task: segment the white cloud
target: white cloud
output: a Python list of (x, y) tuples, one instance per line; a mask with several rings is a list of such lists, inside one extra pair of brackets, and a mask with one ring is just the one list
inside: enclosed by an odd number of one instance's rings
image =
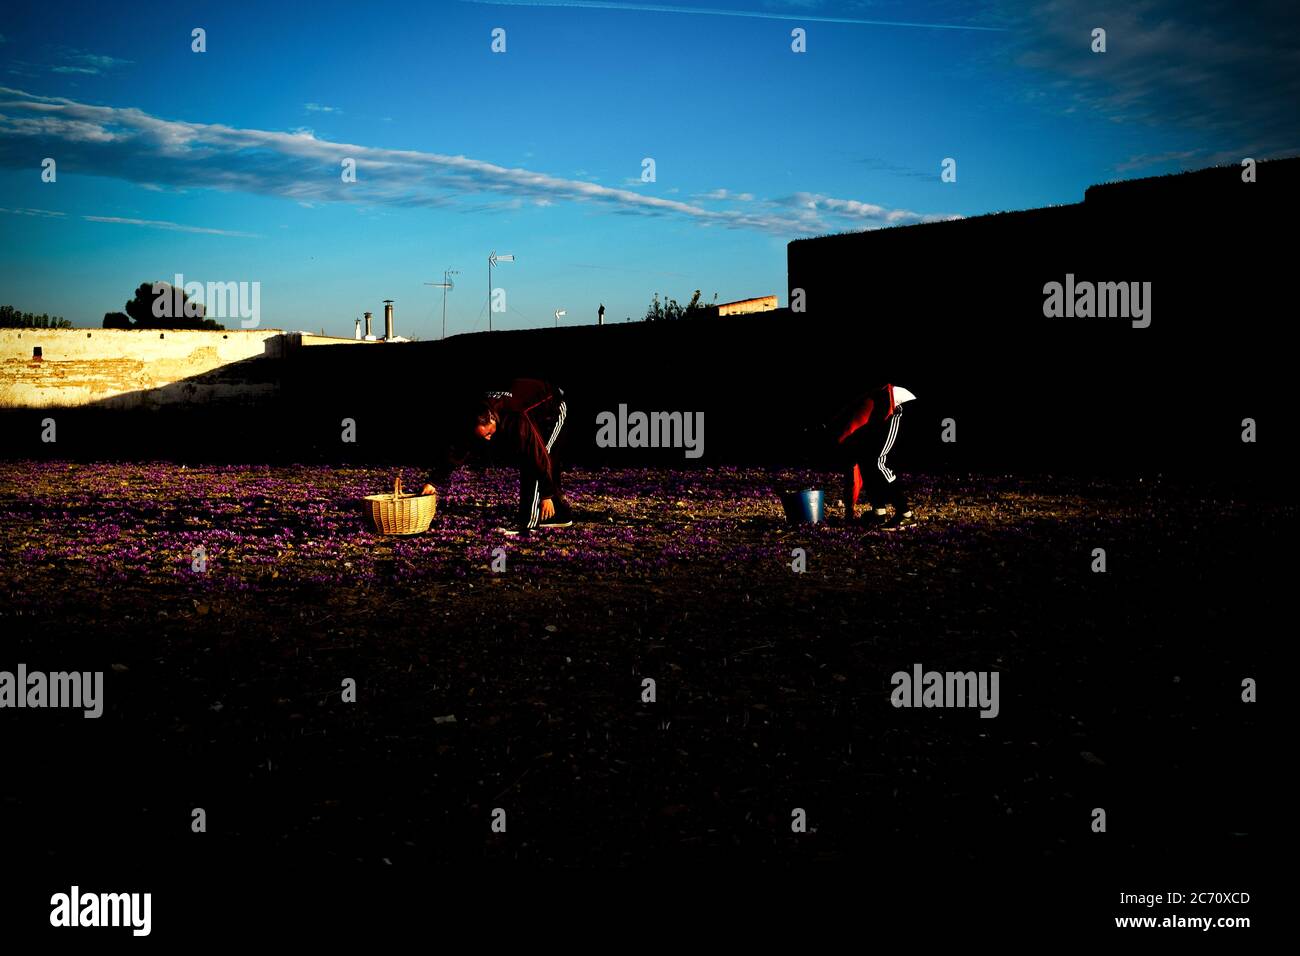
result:
[(730, 200), (742, 202), (752, 202), (755, 198), (754, 194), (746, 192), (733, 193), (724, 188), (719, 188), (700, 195), (696, 198), (711, 200)]
[(87, 215), (82, 217), (85, 221), (112, 224), (124, 224), (171, 231), (200, 234), (245, 238), (261, 238), (255, 234), (179, 224), (167, 221), (147, 220), (131, 218), (95, 216)]
[(471, 3), (495, 6), (519, 6), (629, 11), (669, 14), (681, 14), (810, 22), (963, 31), (983, 31), (1000, 32), (1005, 28), (956, 22), (926, 22), (866, 19), (853, 17), (809, 14), (806, 9), (818, 5), (807, 0), (795, 0), (794, 5), (801, 8), (799, 12), (726, 8), (711, 6), (698, 7), (657, 3), (640, 3), (629, 0), (516, 0), (462, 0)]
[[(1026, 100), (1064, 112), (1084, 111), (1120, 122), (1180, 128), (1209, 137), (1216, 150), (1254, 142), (1270, 157), (1298, 147), (1294, 107), (1300, 96), (1300, 18), (1296, 18), (1294, 0), (1261, 0), (1250, 5), (1248, 16), (1234, 3), (1188, 4), (1174, 0), (1052, 0), (1035, 5), (1001, 0), (1007, 17), (1018, 22), (1008, 50), (999, 54), (1004, 61), (1015, 62), (1038, 73)], [(1170, 151), (1162, 161), (1189, 166), (1204, 161), (1205, 150)], [(1106, 53), (1090, 52), (1092, 28), (1107, 29)]]
[(105, 55), (86, 53), (64, 47), (54, 47), (54, 53), (62, 62), (51, 67), (51, 72), (67, 74), (83, 74), (98, 75), (125, 66), (131, 65), (132, 61)]
[(55, 218), (66, 217), (64, 212), (32, 208), (23, 208), (11, 209), (0, 207), (0, 213), (16, 215), (21, 215), (44, 218)]
[[(731, 205), (722, 209), (493, 163), (465, 156), (376, 147), (318, 139), (310, 129), (284, 132), (162, 119), (135, 108), (101, 106), (0, 87), (0, 164), (25, 168), (34, 150), (57, 150), (64, 168), (127, 181), (175, 187), (207, 188), (281, 197), (302, 202), (347, 202), (410, 207), (440, 207), (465, 210), (464, 197), (478, 193), (496, 199), (485, 208), (499, 208), (513, 200), (590, 203), (620, 214), (679, 217), (699, 224), (770, 232), (791, 237), (859, 226), (863, 219), (885, 222), (928, 221), (926, 216), (862, 202), (801, 193), (802, 202), (755, 200), (752, 194), (720, 191)], [(339, 173), (343, 159), (356, 160), (357, 182), (344, 184)]]
[(828, 214), (861, 222), (869, 222), (882, 226), (911, 224), (952, 220), (962, 218), (955, 214), (921, 214), (907, 210), (887, 208), (876, 204), (803, 192), (799, 192), (778, 201), (804, 211), (811, 215)]

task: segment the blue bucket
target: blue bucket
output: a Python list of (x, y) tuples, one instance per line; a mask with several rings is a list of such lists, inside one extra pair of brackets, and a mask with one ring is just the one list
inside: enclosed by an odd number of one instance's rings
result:
[(824, 519), (824, 495), (821, 489), (805, 489), (804, 490), (782, 494), (781, 498), (787, 519), (792, 523), (821, 523)]

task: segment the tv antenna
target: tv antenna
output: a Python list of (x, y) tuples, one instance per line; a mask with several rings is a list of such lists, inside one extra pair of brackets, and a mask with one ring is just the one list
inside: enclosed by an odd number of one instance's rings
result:
[(446, 296), (448, 291), (454, 288), (454, 282), (450, 280), (449, 276), (459, 274), (459, 270), (444, 270), (444, 280), (442, 283), (430, 282), (423, 283), (426, 285), (443, 289), (442, 300), (442, 338), (446, 339)]

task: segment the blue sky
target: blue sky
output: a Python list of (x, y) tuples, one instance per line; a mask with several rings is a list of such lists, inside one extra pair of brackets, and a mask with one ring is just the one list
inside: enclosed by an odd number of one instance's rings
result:
[[(460, 269), (448, 308), (450, 333), (486, 328), (488, 251), (516, 254), (495, 276), (509, 306), (496, 328), (543, 326), (563, 307), (566, 323), (592, 322), (602, 301), (610, 321), (641, 317), (653, 292), (732, 299), (785, 292), (785, 244), (796, 237), (1076, 201), (1095, 182), (1296, 153), (1297, 19), (1283, 3), (1263, 3), (1245, 20), (1232, 4), (1170, 2), (932, 3), (717, 0), (663, 4), (439, 1), (407, 4), (107, 4), (11, 3), (0, 33), (0, 301), (94, 327), (144, 280), (260, 281), (262, 325), (351, 335), (355, 317), (394, 298), (399, 333), (428, 339), (440, 335), (439, 292), (422, 284)], [(1096, 26), (1108, 29), (1106, 54), (1088, 49)], [(342, 183), (340, 161), (357, 160), (357, 183)], [(945, 157), (957, 160), (957, 182), (940, 182)], [(40, 181), (45, 156), (57, 161), (57, 182)], [(207, 53), (191, 51), (193, 28), (206, 30)], [(806, 29), (806, 53), (791, 51), (794, 28)], [(494, 28), (505, 29), (506, 52), (491, 52)], [(655, 159), (655, 182), (640, 180), (646, 157)]]

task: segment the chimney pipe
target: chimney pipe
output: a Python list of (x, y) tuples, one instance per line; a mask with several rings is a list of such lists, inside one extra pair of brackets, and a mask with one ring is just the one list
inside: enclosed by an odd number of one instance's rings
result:
[(372, 312), (364, 312), (364, 334), (366, 338), (370, 338), (372, 335)]
[(385, 326), (385, 340), (392, 340), (394, 337), (394, 325), (393, 300), (383, 300), (385, 304), (384, 318)]

